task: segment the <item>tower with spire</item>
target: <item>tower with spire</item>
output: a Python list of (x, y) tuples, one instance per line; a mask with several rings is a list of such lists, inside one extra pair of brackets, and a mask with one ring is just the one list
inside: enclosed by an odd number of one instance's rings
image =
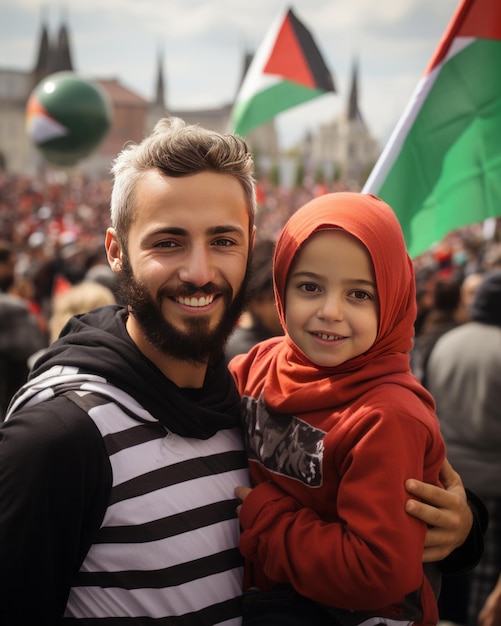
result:
[(51, 67), (50, 69), (52, 73), (62, 71), (74, 71), (68, 31), (65, 21), (62, 20), (56, 42), (52, 49)]
[(166, 107), (165, 104), (166, 100), (165, 91), (164, 75), (163, 60), (163, 54), (160, 49), (157, 58), (157, 71), (156, 90), (155, 97), (153, 103), (164, 111)]
[(45, 16), (42, 20), (37, 57), (32, 72), (32, 77), (31, 86), (33, 88), (46, 76), (50, 73), (50, 46), (48, 30)]
[(341, 113), (331, 121), (321, 125), (319, 131), (309, 138), (305, 146), (309, 152), (307, 156), (312, 168), (319, 170), (329, 167), (334, 169), (339, 177), (346, 181), (351, 188), (356, 189), (361, 188), (366, 176), (378, 157), (380, 149), (364, 120), (359, 104), (359, 68), (358, 59), (354, 58), (352, 65), (349, 95), (345, 106)]
[(61, 71), (74, 71), (69, 35), (65, 17), (63, 16), (57, 37), (51, 40), (47, 24), (47, 19), (44, 13), (42, 17), (41, 30), (39, 41), (38, 51), (34, 66), (32, 70), (32, 78), (31, 83), (33, 88), (42, 80), (47, 76), (53, 73)]
[(353, 61), (352, 70), (351, 85), (349, 95), (347, 111), (347, 119), (351, 122), (357, 122), (357, 121), (365, 126), (365, 124), (360, 111), (358, 99), (358, 61), (355, 57)]
[[(95, 77), (95, 82), (106, 91), (114, 110), (112, 126), (106, 139), (95, 153), (77, 165), (80, 171), (91, 176), (108, 175), (111, 162), (128, 141), (138, 142), (151, 131), (160, 118), (171, 115), (181, 117), (188, 123), (197, 124), (221, 132), (228, 132), (233, 100), (222, 105), (193, 110), (173, 110), (167, 100), (163, 49), (159, 45), (156, 62), (152, 61), (152, 99), (146, 98), (127, 87), (117, 78)], [(33, 66), (24, 71), (0, 67), (0, 167), (13, 172), (33, 173), (39, 170), (40, 156), (26, 134), (26, 103), (33, 89), (47, 76), (58, 71), (76, 72), (67, 17), (63, 13), (56, 36), (51, 35), (45, 8), (40, 19), (40, 33)], [(304, 162), (314, 174), (322, 168), (326, 174), (335, 170), (344, 180), (349, 179), (356, 186), (362, 183), (363, 175), (368, 171), (379, 155), (379, 149), (363, 119), (359, 104), (358, 60), (354, 60), (352, 69), (349, 95), (344, 111), (330, 122), (320, 127), (319, 132), (309, 134), (298, 147), (304, 157)], [(258, 174), (266, 175), (284, 161), (290, 160), (290, 156), (281, 155), (275, 121), (271, 121), (246, 135), (246, 140), (255, 157)], [(239, 82), (243, 80), (254, 55), (247, 50), (242, 50)], [(333, 180), (326, 175), (325, 180)]]
[(147, 115), (147, 133), (150, 133), (158, 120), (169, 115), (166, 104), (166, 93), (164, 73), (164, 59), (163, 50), (159, 47), (157, 54), (156, 78), (154, 96), (148, 108)]

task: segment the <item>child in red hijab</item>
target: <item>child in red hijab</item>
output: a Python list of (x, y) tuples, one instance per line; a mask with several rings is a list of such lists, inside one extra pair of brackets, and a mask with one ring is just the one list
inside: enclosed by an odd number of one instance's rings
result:
[(388, 205), (372, 195), (345, 192), (323, 195), (306, 204), (289, 219), (277, 243), (274, 260), (275, 296), (285, 335), (258, 344), (248, 354), (236, 356), (229, 364), (243, 401), (244, 431), (254, 489), (236, 491), (243, 500), (239, 513), (242, 530), (240, 547), (247, 564), (244, 624), (420, 624), (437, 624), (438, 573), (421, 562), (427, 526), (405, 513), (405, 481), (410, 475), (437, 486), (445, 451), (432, 398), (411, 373), (409, 363), (416, 312), (414, 272), (396, 216)]

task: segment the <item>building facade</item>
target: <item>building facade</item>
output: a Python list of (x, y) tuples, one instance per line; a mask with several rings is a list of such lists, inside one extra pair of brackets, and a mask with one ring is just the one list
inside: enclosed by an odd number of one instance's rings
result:
[[(127, 142), (138, 142), (151, 131), (156, 121), (163, 117), (172, 115), (220, 132), (228, 132), (233, 101), (216, 108), (189, 110), (171, 110), (167, 104), (162, 55), (158, 54), (156, 81), (153, 100), (147, 100), (124, 85), (120, 80), (95, 77), (94, 81), (108, 95), (113, 111), (110, 130), (101, 144), (91, 155), (69, 169), (94, 178), (109, 176), (112, 161)], [(56, 37), (51, 40), (46, 24), (41, 25), (37, 57), (32, 68), (24, 71), (0, 67), (0, 168), (15, 173), (30, 175), (42, 173), (51, 167), (32, 143), (26, 131), (26, 106), (29, 96), (36, 85), (47, 76), (58, 71), (75, 71), (68, 28), (63, 22)], [(361, 185), (379, 153), (379, 149), (364, 121), (358, 107), (358, 70), (355, 64), (347, 107), (345, 111), (331, 122), (321, 125), (317, 133), (305, 137), (297, 149), (298, 166), (308, 171), (322, 171), (326, 181), (341, 177), (352, 182), (355, 187)], [(271, 121), (249, 133), (246, 139), (255, 156), (258, 174), (264, 175), (277, 166), (281, 156), (275, 123)], [(253, 55), (245, 53), (240, 77), (242, 81)]]

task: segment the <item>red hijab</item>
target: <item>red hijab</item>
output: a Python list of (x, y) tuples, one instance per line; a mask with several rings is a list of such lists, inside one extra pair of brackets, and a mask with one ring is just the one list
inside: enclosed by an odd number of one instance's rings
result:
[[(265, 377), (264, 398), (269, 407), (282, 413), (319, 410), (350, 402), (364, 393), (384, 383), (393, 383), (407, 388), (418, 394), (429, 408), (434, 408), (433, 400), (411, 373), (409, 363), (409, 351), (412, 345), (416, 307), (415, 283), (413, 263), (407, 253), (401, 228), (393, 211), (386, 203), (372, 195), (347, 192), (338, 192), (317, 197), (298, 210), (287, 222), (277, 242), (274, 259), (275, 294), (281, 323), (286, 332), (285, 336), (271, 340), (258, 358), (261, 363), (247, 369), (249, 387), (259, 383), (259, 377)], [(287, 334), (284, 314), (286, 281), (293, 261), (300, 248), (314, 232), (327, 228), (340, 228), (356, 237), (368, 250), (373, 263), (379, 299), (379, 324), (376, 340), (368, 351), (336, 367), (320, 367), (311, 362)], [(239, 361), (234, 365), (238, 374)]]

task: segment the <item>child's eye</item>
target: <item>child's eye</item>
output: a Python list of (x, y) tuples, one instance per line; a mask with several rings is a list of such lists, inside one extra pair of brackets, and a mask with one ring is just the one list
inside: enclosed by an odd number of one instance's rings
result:
[(302, 283), (298, 285), (298, 288), (302, 291), (310, 293), (316, 292), (318, 289), (317, 285), (313, 283)]
[(372, 300), (373, 296), (367, 292), (360, 290), (356, 290), (352, 292), (352, 295), (355, 299), (360, 300), (368, 300), (366, 299)]

